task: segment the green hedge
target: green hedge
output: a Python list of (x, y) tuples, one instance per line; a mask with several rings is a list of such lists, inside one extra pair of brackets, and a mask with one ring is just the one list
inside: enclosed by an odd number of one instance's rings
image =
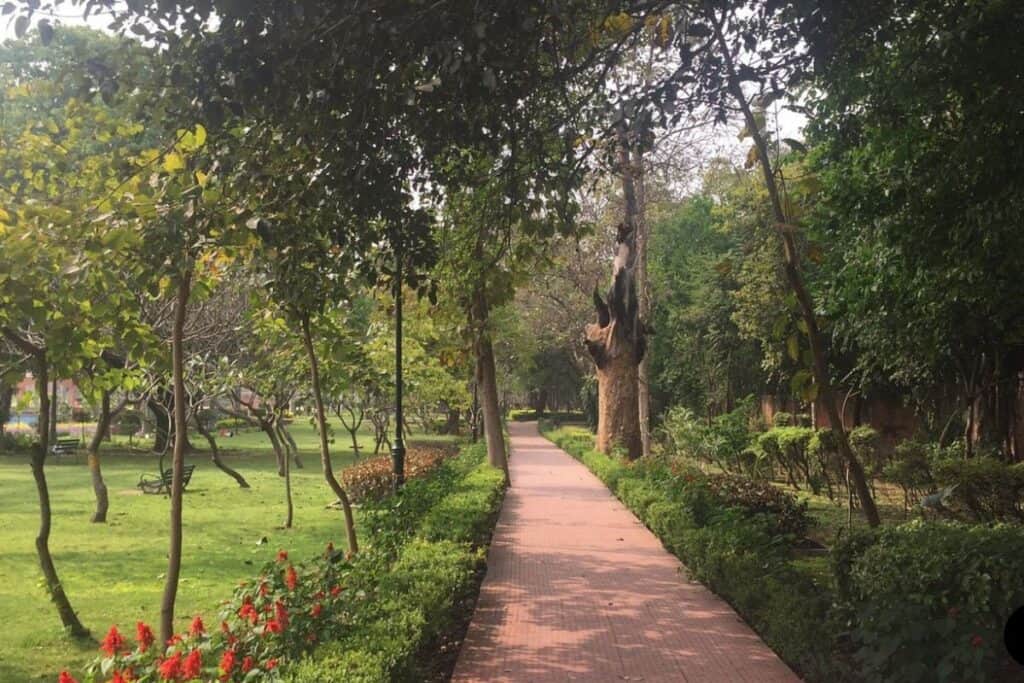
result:
[(825, 582), (793, 559), (791, 535), (779, 533), (778, 519), (722, 499), (699, 473), (678, 470), (657, 461), (630, 464), (593, 451), (591, 435), (564, 428), (544, 433), (591, 469), (687, 566), (692, 574), (732, 604), (783, 659), (810, 681), (1019, 681), (1021, 668), (1006, 659), (999, 630), (1012, 610), (1024, 602), (1024, 531), (1019, 526), (913, 522), (875, 532), (859, 532), (839, 538), (830, 553)]
[(474, 577), (484, 560), (483, 550), (496, 518), (504, 489), (503, 474), (485, 463), (485, 447), (476, 444), (441, 466), (437, 475), (409, 484), (399, 500), (389, 499), (370, 511), (372, 544), (398, 549), (392, 563), (373, 562), (368, 558), (358, 576), (350, 576), (349, 591), (358, 590), (367, 596), (348, 617), (344, 636), (323, 645), (290, 670), (287, 680), (298, 683), (421, 681), (431, 672), (420, 671), (419, 652), (451, 627), (456, 606), (475, 584)]

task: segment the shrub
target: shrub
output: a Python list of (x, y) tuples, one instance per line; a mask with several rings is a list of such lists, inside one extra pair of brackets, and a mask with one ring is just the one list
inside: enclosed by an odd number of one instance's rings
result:
[[(465, 448), (459, 457), (447, 459), (430, 476), (408, 482), (400, 499), (371, 500), (364, 506), (360, 529), (367, 537), (361, 552), (349, 560), (330, 546), (321, 558), (294, 565), (283, 551), (275, 562), (268, 563), (253, 581), (243, 582), (221, 612), (218, 627), (208, 629), (199, 621), (165, 648), (152, 644), (152, 633), (140, 626), (138, 643), (132, 646), (113, 629), (104, 642), (105, 654), (91, 666), (86, 681), (107, 680), (117, 671), (125, 674), (130, 668), (134, 680), (275, 681), (284, 677), (294, 681), (360, 681), (421, 680), (414, 672), (418, 649), (448, 626), (453, 606), (464, 595), (483, 556), (472, 544), (483, 539), (500, 503), (504, 477), (483, 464), (485, 449), (479, 445)], [(435, 541), (414, 538), (418, 533), (438, 537)]]
[(1002, 627), (1008, 617), (1024, 600), (1024, 530), (1014, 526), (970, 526), (958, 523), (928, 523), (916, 521), (882, 530), (876, 542), (863, 549), (852, 563), (849, 579), (849, 609), (854, 618), (853, 636), (858, 647), (857, 657), (865, 679), (883, 681), (996, 681), (1007, 663), (1002, 644)]
[[(393, 464), (390, 456), (381, 456), (368, 459), (346, 468), (341, 472), (341, 482), (354, 502), (360, 502), (386, 496), (393, 490)], [(416, 446), (407, 451), (405, 463), (405, 474), (407, 479), (413, 479), (424, 476), (433, 470), (447, 457), (452, 455), (451, 451), (442, 447)]]
[(740, 401), (736, 409), (715, 417), (709, 426), (686, 407), (674, 407), (668, 411), (663, 424), (666, 447), (670, 455), (685, 457), (711, 463), (726, 471), (732, 472), (751, 471), (754, 463), (747, 455), (751, 440), (751, 434), (749, 428), (754, 406), (754, 396), (749, 396)]
[(806, 502), (798, 502), (794, 496), (768, 483), (742, 476), (728, 475), (713, 475), (708, 477), (707, 482), (710, 491), (720, 499), (722, 505), (738, 507), (748, 515), (766, 515), (772, 532), (777, 535), (789, 535), (799, 538), (804, 536), (810, 524)]
[(941, 486), (956, 486), (950, 506), (962, 515), (977, 521), (1024, 521), (1024, 463), (1010, 465), (994, 457), (977, 456), (969, 459), (957, 458), (943, 458), (933, 462), (932, 467), (937, 484)]
[(905, 441), (898, 444), (895, 449), (892, 460), (883, 468), (882, 473), (883, 478), (898, 485), (902, 489), (904, 496), (904, 510), (908, 510), (912, 504), (916, 504), (920, 497), (934, 488), (934, 481), (929, 461), (927, 445), (921, 442), (913, 441)]

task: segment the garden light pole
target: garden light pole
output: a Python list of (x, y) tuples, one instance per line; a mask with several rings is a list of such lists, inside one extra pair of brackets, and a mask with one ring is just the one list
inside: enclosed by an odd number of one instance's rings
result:
[(396, 425), (395, 439), (391, 452), (393, 463), (393, 486), (396, 493), (400, 491), (404, 483), (405, 477), (405, 457), (406, 451), (403, 439), (403, 414), (402, 410), (403, 394), (402, 341), (402, 264), (403, 256), (400, 235), (396, 240), (396, 267), (394, 293), (395, 301), (395, 410)]

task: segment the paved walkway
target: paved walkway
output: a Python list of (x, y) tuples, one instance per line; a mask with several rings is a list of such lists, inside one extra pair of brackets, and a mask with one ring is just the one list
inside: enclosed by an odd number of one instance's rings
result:
[(687, 681), (693, 683), (791, 682), (799, 680), (726, 603), (698, 583), (688, 581), (678, 560), (582, 465), (539, 435), (534, 423), (511, 423), (513, 485), (506, 496), (488, 558), (488, 573), (452, 679), (456, 683), (515, 681)]

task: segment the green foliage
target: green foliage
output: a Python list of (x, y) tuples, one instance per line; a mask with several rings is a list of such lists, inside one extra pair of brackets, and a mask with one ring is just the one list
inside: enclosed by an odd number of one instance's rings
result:
[(751, 442), (750, 426), (754, 410), (754, 396), (749, 396), (740, 401), (733, 411), (716, 416), (710, 424), (699, 418), (688, 408), (677, 406), (669, 410), (665, 416), (662, 428), (665, 435), (666, 450), (672, 456), (689, 458), (713, 464), (728, 472), (754, 472), (756, 464), (749, 450)]
[(723, 504), (741, 508), (749, 515), (763, 515), (772, 533), (776, 535), (787, 535), (797, 538), (803, 537), (810, 524), (806, 502), (797, 502), (794, 496), (769, 483), (744, 476), (730, 475), (712, 475), (707, 478), (707, 487)]
[(1024, 463), (1009, 464), (995, 457), (976, 456), (972, 458), (941, 458), (933, 461), (931, 466), (935, 482), (942, 487), (955, 487), (949, 506), (968, 518), (978, 522), (1007, 521), (1024, 522)]
[(1024, 586), (1019, 579), (1024, 571), (1024, 533), (1019, 526), (969, 526), (958, 524), (914, 522), (882, 530), (876, 543), (860, 549), (849, 571), (849, 601), (857, 658), (866, 679), (881, 681), (997, 681), (1008, 663), (1002, 641), (1002, 628), (1010, 613), (1024, 601)]

